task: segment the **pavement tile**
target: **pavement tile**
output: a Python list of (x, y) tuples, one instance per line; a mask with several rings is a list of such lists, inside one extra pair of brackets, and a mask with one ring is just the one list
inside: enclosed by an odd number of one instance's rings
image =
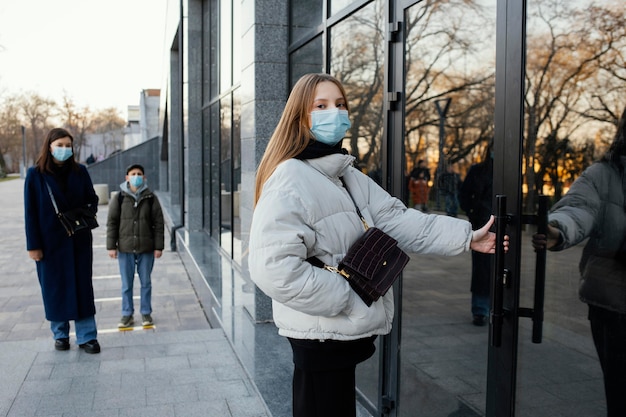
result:
[[(213, 416), (270, 417), (269, 411), (235, 355), (222, 329), (211, 328), (178, 253), (165, 250), (162, 258), (156, 260), (153, 275), (153, 306), (154, 328), (145, 330), (138, 325), (133, 331), (121, 332), (116, 327), (121, 315), (120, 282), (117, 262), (109, 258), (105, 246), (105, 221), (94, 232), (94, 289), (97, 310), (98, 338), (103, 350), (100, 354), (90, 355), (79, 349), (72, 333), (70, 338), (71, 350), (62, 352), (55, 351), (49, 325), (45, 318), (34, 262), (28, 259), (25, 249), (23, 217), (23, 179), (0, 182), (0, 203), (3, 207), (3, 220), (0, 227), (0, 268), (3, 272), (0, 290), (0, 416), (91, 417), (174, 417)], [(98, 214), (100, 219), (106, 219), (107, 205), (100, 205)], [(137, 279), (135, 287), (135, 309), (139, 307), (139, 283)], [(223, 375), (230, 375), (232, 380), (226, 380)]]

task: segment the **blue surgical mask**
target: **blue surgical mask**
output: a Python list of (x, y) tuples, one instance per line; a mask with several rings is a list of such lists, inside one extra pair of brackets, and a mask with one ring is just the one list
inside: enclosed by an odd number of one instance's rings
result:
[(129, 181), (130, 185), (134, 187), (140, 187), (143, 183), (143, 176), (135, 175), (131, 176), (130, 175)]
[(73, 154), (72, 148), (66, 147), (54, 146), (51, 153), (53, 157), (57, 160), (61, 162), (65, 161), (70, 158)]
[(351, 123), (348, 117), (348, 111), (335, 108), (331, 109), (315, 111), (311, 112), (311, 119), (312, 125), (311, 130), (314, 135), (316, 140), (323, 143), (331, 146), (335, 145), (343, 139), (347, 131), (351, 127)]

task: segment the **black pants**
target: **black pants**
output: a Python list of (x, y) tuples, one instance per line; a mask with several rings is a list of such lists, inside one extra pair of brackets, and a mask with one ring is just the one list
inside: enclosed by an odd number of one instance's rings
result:
[(294, 364), (293, 387), (293, 417), (356, 417), (355, 371), (356, 365), (372, 356), (375, 350), (374, 337), (352, 341), (314, 340), (289, 339), (292, 347)]
[(293, 417), (356, 417), (355, 366), (336, 370), (320, 371), (306, 371), (295, 366), (293, 380)]
[(626, 315), (589, 305), (589, 317), (593, 338), (604, 376), (604, 383), (607, 406), (607, 417), (626, 417)]

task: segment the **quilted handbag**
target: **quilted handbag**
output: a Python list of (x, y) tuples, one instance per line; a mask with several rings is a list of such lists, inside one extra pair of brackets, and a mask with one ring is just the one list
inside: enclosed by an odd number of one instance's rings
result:
[(366, 229), (365, 233), (352, 245), (337, 267), (325, 265), (317, 258), (310, 258), (306, 260), (314, 265), (340, 274), (348, 281), (351, 287), (368, 306), (385, 294), (393, 284), (409, 261), (409, 256), (397, 246), (397, 241), (378, 228), (369, 227), (353, 199), (358, 214)]

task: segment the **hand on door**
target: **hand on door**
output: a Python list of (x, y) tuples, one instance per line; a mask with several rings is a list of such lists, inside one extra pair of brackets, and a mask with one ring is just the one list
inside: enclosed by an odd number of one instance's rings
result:
[[(469, 248), (477, 252), (488, 253), (495, 253), (496, 245), (496, 235), (494, 232), (490, 232), (489, 230), (493, 224), (495, 219), (493, 215), (491, 215), (489, 221), (482, 227), (474, 231), (473, 232), (472, 240)], [(504, 251), (508, 253), (509, 241), (509, 236), (505, 235), (502, 243), (504, 247)]]

